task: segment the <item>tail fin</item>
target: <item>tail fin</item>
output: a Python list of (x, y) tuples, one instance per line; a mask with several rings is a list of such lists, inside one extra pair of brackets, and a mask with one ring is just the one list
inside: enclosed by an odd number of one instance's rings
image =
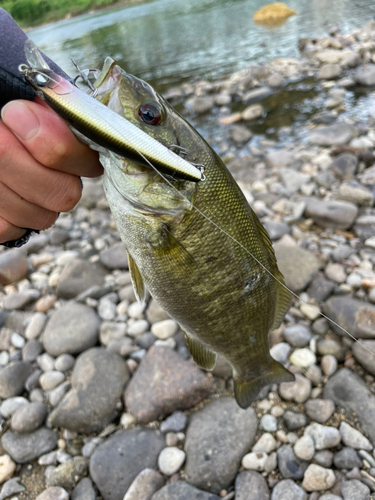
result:
[(269, 384), (285, 382), (291, 382), (295, 380), (294, 375), (287, 370), (282, 365), (271, 358), (271, 361), (269, 365), (268, 370), (261, 374), (259, 377), (250, 379), (242, 378), (238, 376), (234, 375), (234, 385), (235, 397), (238, 405), (244, 409), (248, 408), (255, 399), (262, 388)]

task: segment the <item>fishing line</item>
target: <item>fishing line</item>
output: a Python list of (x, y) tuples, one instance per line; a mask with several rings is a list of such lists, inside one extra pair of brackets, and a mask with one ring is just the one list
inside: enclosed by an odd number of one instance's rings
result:
[(234, 242), (238, 245), (254, 259), (268, 274), (297, 299), (308, 306), (332, 324), (339, 328), (371, 354), (375, 357), (375, 353), (357, 339), (348, 331), (326, 315), (316, 307), (310, 304), (305, 300), (300, 297), (290, 289), (281, 281), (268, 269), (243, 245), (226, 231), (219, 226), (199, 209), (184, 195), (155, 167), (151, 163), (139, 150), (138, 152), (143, 158), (152, 168), (157, 173), (161, 176), (163, 180), (179, 194), (181, 198), (188, 202), (192, 207), (195, 210), (210, 223)]

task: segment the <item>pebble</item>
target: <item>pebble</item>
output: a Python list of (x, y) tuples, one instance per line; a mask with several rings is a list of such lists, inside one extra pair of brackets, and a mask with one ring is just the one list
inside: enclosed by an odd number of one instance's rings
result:
[(158, 458), (158, 466), (160, 470), (165, 476), (170, 476), (174, 474), (179, 471), (183, 464), (186, 457), (185, 452), (174, 446), (163, 448)]
[(332, 469), (327, 469), (315, 464), (310, 464), (306, 470), (303, 478), (302, 487), (307, 491), (323, 491), (331, 488), (335, 484), (336, 478), (335, 474)]
[(321, 424), (327, 422), (332, 415), (335, 410), (335, 405), (332, 400), (318, 399), (309, 399), (305, 404), (305, 408), (307, 416), (313, 421), (317, 422)]
[(5, 500), (5, 499), (10, 497), (15, 494), (22, 492), (23, 492), (27, 489), (20, 483), (19, 484), (20, 479), (19, 477), (15, 477), (6, 481), (3, 485), (0, 494), (0, 500)]
[(307, 495), (305, 491), (291, 479), (286, 479), (278, 482), (274, 488), (272, 492), (271, 500), (307, 500)]
[(236, 477), (235, 486), (235, 496), (236, 500), (269, 500), (269, 489), (266, 481), (264, 477), (260, 474), (254, 471), (243, 471)]
[(149, 330), (149, 325), (147, 321), (143, 319), (142, 319), (134, 321), (127, 329), (127, 334), (132, 337), (136, 337), (144, 333)]
[(297, 403), (301, 403), (305, 402), (308, 398), (310, 394), (311, 390), (311, 382), (307, 379), (301, 375), (297, 374), (295, 377), (295, 382), (284, 382), (279, 385), (279, 393), (282, 398), (288, 401), (292, 400)]
[(267, 432), (275, 432), (277, 429), (277, 418), (272, 415), (267, 414), (262, 417), (260, 422), (261, 428)]
[(68, 354), (62, 354), (56, 358), (54, 365), (55, 370), (59, 371), (60, 372), (65, 372), (73, 368), (75, 362), (75, 358), (72, 355)]
[(5, 455), (0, 456), (0, 483), (2, 483), (8, 480), (12, 477), (14, 473), (16, 468), (16, 464), (15, 463), (11, 458), (10, 456), (5, 454)]
[(29, 401), (25, 398), (21, 396), (17, 396), (15, 397), (11, 397), (2, 402), (0, 406), (0, 413), (2, 417), (6, 419), (10, 417), (18, 410), (24, 406), (28, 405)]
[(161, 433), (171, 432), (177, 432), (182, 431), (185, 429), (187, 422), (187, 417), (182, 411), (177, 411), (170, 415), (167, 419), (161, 423), (160, 428)]
[(285, 277), (285, 283), (293, 292), (298, 293), (305, 289), (319, 271), (320, 267), (320, 262), (313, 254), (301, 248), (288, 246), (282, 243), (282, 239), (274, 245), (274, 248), (280, 270)]
[(250, 470), (260, 471), (264, 471), (265, 469), (265, 465), (267, 461), (268, 457), (267, 453), (263, 452), (253, 452), (246, 454), (242, 459), (241, 463), (244, 468)]
[(20, 249), (14, 249), (11, 251), (7, 251), (0, 254), (0, 285), (7, 285), (11, 283), (19, 281), (27, 276), (29, 269), (25, 251)]
[(165, 340), (173, 336), (177, 333), (178, 327), (177, 323), (174, 320), (168, 319), (160, 322), (154, 323), (151, 328), (151, 333), (156, 337), (161, 340)]
[(332, 355), (326, 355), (322, 357), (321, 362), (321, 367), (324, 374), (328, 377), (332, 375), (337, 371), (338, 365), (337, 359)]
[(50, 487), (43, 491), (36, 499), (37, 500), (69, 500), (69, 495), (67, 491), (63, 488), (59, 487)]
[(3, 448), (11, 457), (15, 462), (21, 464), (26, 463), (54, 449), (56, 445), (58, 437), (58, 433), (42, 427), (32, 432), (23, 434), (15, 433), (13, 431), (9, 430), (4, 433), (1, 440)]
[(332, 466), (333, 460), (333, 456), (334, 456), (333, 452), (332, 452), (328, 450), (324, 450), (316, 452), (313, 458), (313, 462), (326, 468), (330, 468)]
[(355, 479), (348, 481), (343, 481), (342, 487), (341, 489), (344, 500), (369, 500), (370, 488), (357, 479)]
[(121, 243), (117, 243), (109, 248), (101, 251), (99, 255), (99, 259), (100, 263), (104, 265), (107, 268), (111, 270), (118, 269), (128, 269), (128, 264), (126, 252), (124, 245)]
[(308, 465), (308, 463), (299, 459), (300, 458), (296, 457), (291, 446), (289, 445), (282, 445), (277, 451), (278, 467), (281, 474), (283, 478), (288, 479), (294, 479), (298, 480), (303, 478), (304, 473)]
[(296, 325), (291, 325), (285, 328), (283, 332), (283, 335), (286, 341), (292, 346), (298, 348), (302, 348), (308, 345), (312, 337), (311, 331), (307, 326), (300, 324), (294, 324)]
[(61, 372), (54, 370), (44, 372), (40, 377), (39, 380), (41, 386), (44, 391), (48, 391), (53, 389), (59, 385), (64, 381), (65, 377), (65, 375)]
[(48, 408), (45, 404), (36, 402), (23, 406), (14, 412), (12, 416), (10, 424), (12, 430), (21, 433), (27, 433), (32, 432), (39, 428), (43, 423), (46, 417), (48, 412)]
[(293, 449), (296, 456), (302, 460), (309, 461), (313, 458), (315, 452), (315, 448), (314, 441), (311, 436), (305, 435), (298, 439), (298, 440), (295, 444)]
[(306, 426), (309, 422), (306, 416), (302, 413), (298, 413), (288, 410), (286, 411), (285, 411), (283, 415), (283, 419), (289, 431), (294, 431)]
[(270, 350), (270, 354), (272, 358), (282, 364), (284, 364), (287, 362), (291, 349), (290, 345), (288, 343), (284, 342), (280, 342), (272, 347)]
[(123, 500), (151, 500), (153, 494), (161, 488), (164, 484), (164, 479), (159, 472), (149, 468), (146, 468), (138, 474), (130, 486), (125, 495)]
[(358, 212), (358, 208), (353, 204), (346, 202), (332, 200), (330, 201), (326, 201), (310, 198), (306, 205), (305, 216), (313, 219), (316, 224), (324, 228), (328, 227), (336, 229), (349, 229), (353, 224)]
[(105, 269), (98, 263), (93, 263), (89, 261), (85, 261), (77, 258), (72, 258), (66, 265), (59, 277), (57, 287), (57, 295), (62, 298), (67, 299), (72, 299), (89, 288), (95, 285), (100, 286), (103, 284), (106, 273)]
[(273, 435), (267, 432), (263, 434), (262, 434), (258, 440), (255, 444), (252, 449), (252, 452), (264, 452), (268, 454), (275, 450), (277, 447), (277, 442)]
[(168, 484), (162, 488), (153, 495), (152, 500), (173, 500), (177, 499), (182, 500), (220, 500), (221, 497), (214, 494), (203, 491), (183, 481), (177, 481), (172, 483)]
[(316, 357), (315, 355), (310, 349), (306, 348), (299, 348), (301, 349), (296, 349), (291, 355), (289, 358), (290, 361), (293, 365), (298, 366), (302, 368), (307, 368), (312, 365), (316, 363)]
[(343, 443), (347, 446), (357, 449), (361, 449), (370, 451), (374, 448), (370, 442), (362, 433), (355, 429), (345, 422), (341, 422), (340, 427), (340, 432)]
[(338, 445), (341, 441), (341, 437), (340, 432), (336, 428), (328, 426), (324, 426), (318, 423), (313, 423), (305, 429), (305, 434), (309, 435), (313, 438), (315, 445), (316, 450), (321, 450), (334, 447)]
[(348, 447), (344, 447), (334, 455), (333, 461), (336, 468), (341, 469), (352, 469), (355, 467), (362, 468), (362, 462), (357, 454), (353, 448)]
[(4, 367), (0, 372), (0, 397), (5, 399), (11, 397), (20, 395), (22, 393), (24, 386), (26, 380), (32, 372), (33, 368), (30, 363), (21, 361), (15, 361)]

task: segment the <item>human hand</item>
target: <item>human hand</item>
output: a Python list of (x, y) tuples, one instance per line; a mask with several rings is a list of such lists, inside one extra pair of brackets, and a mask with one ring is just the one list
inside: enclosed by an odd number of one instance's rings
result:
[(102, 175), (102, 168), (99, 162), (98, 154), (77, 139), (64, 121), (45, 104), (38, 96), (33, 102), (20, 100), (8, 102), (2, 109), (0, 124), (0, 243), (20, 239), (25, 233), (25, 228), (40, 230), (50, 227), (55, 221), (59, 212), (65, 212), (74, 208), (81, 196), (81, 185), (79, 176), (94, 177)]

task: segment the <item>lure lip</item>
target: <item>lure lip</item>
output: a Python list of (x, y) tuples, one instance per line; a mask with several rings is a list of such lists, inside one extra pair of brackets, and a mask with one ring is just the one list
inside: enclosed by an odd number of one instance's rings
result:
[(28, 40), (25, 43), (25, 51), (27, 60), (30, 66), (23, 64), (19, 66), (19, 70), (32, 88), (41, 97), (61, 116), (75, 129), (88, 139), (97, 145), (114, 153), (144, 166), (158, 170), (174, 179), (198, 182), (205, 180), (204, 166), (192, 164), (150, 136), (145, 132), (95, 99), (90, 95), (83, 92), (67, 80), (52, 71), (37, 48), (32, 41)]

